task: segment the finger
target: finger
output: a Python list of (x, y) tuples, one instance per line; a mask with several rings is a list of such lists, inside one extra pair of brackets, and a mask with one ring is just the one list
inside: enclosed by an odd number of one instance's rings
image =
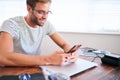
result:
[(63, 54), (63, 60), (64, 62), (68, 62), (70, 58), (71, 55), (69, 54)]
[(63, 63), (66, 62), (68, 62), (68, 57), (64, 57), (63, 59)]
[(68, 60), (70, 61), (68, 62), (74, 62), (79, 58), (72, 58)]
[(70, 59), (74, 58), (78, 58), (78, 56), (77, 55), (73, 55), (69, 57), (71, 58)]
[(79, 54), (78, 53), (74, 53), (70, 56), (77, 57), (79, 57)]

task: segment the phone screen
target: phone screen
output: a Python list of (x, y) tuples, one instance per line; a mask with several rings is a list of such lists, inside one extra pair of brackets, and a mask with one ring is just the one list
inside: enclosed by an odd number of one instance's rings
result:
[(72, 53), (79, 49), (81, 46), (82, 45), (75, 45), (68, 51), (66, 52), (68, 53)]

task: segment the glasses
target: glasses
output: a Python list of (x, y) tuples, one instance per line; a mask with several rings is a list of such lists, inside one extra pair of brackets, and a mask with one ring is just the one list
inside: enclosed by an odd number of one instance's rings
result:
[(35, 13), (36, 11), (38, 15), (45, 15), (52, 14), (52, 12), (50, 11), (46, 12), (43, 10), (35, 10), (34, 8)]

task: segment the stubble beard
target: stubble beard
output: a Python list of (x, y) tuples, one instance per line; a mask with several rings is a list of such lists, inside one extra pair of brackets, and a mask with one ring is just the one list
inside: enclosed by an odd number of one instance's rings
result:
[(37, 17), (33, 14), (32, 15), (30, 18), (31, 22), (36, 25), (41, 26), (45, 25), (43, 24), (42, 24), (39, 22)]

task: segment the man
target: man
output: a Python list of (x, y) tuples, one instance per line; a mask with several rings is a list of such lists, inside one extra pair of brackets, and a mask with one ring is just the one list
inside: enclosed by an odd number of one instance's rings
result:
[[(50, 65), (60, 65), (64, 63), (65, 62), (75, 62), (78, 56), (79, 55), (75, 52), (71, 55), (72, 54), (68, 54), (64, 53), (67, 51), (71, 48), (69, 44), (62, 38), (58, 32), (56, 32), (51, 23), (47, 21), (47, 19), (51, 3), (51, 0), (28, 0), (26, 1), (27, 5), (27, 9), (28, 13), (26, 16), (19, 16), (12, 18), (9, 19), (5, 21), (4, 22), (1, 27), (0, 32), (0, 66), (31, 66)], [(46, 56), (38, 55), (36, 54), (40, 54), (40, 48), (42, 41), (42, 40), (45, 35), (48, 35), (57, 45), (61, 47), (64, 51), (56, 51)]]

